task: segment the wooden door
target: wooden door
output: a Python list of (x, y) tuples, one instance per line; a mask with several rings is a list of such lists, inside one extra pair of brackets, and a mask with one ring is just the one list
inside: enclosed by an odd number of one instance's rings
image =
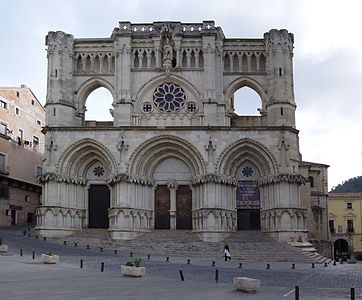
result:
[(88, 209), (89, 217), (89, 221), (88, 228), (109, 228), (108, 209), (110, 206), (110, 193), (109, 189), (107, 185), (91, 185), (89, 192), (89, 204)]
[(170, 212), (169, 214), (170, 206), (170, 193), (166, 185), (159, 185), (156, 190), (155, 193), (155, 229), (170, 229)]
[(176, 192), (176, 229), (189, 230), (193, 229), (192, 228), (192, 190), (186, 185), (183, 185), (179, 186)]

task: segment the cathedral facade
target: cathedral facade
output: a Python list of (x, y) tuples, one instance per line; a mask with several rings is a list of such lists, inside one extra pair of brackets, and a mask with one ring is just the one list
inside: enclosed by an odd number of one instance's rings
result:
[[(221, 28), (216, 26), (212, 20), (200, 23), (158, 22), (143, 24), (119, 23), (109, 38), (76, 38), (63, 32), (49, 32), (46, 38), (48, 62), (48, 87), (46, 105), (46, 152), (41, 181), (43, 185), (42, 205), (37, 209), (37, 232), (47, 236), (65, 236), (84, 228), (107, 228), (112, 239), (131, 239), (154, 230), (191, 230), (205, 241), (220, 241), (236, 230), (261, 230), (280, 242), (305, 241), (311, 237), (327, 239), (326, 225), (327, 165), (302, 162), (295, 120), (296, 104), (294, 98), (293, 75), (293, 35), (286, 30), (272, 29), (259, 39), (226, 38)], [(86, 101), (90, 93), (100, 87), (108, 89), (113, 96), (112, 122), (85, 121)], [(238, 116), (234, 110), (234, 93), (244, 87), (252, 88), (260, 97), (260, 107), (258, 116)]]

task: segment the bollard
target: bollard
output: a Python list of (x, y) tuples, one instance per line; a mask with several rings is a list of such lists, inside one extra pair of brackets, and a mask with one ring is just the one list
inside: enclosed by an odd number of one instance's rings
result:
[(266, 269), (270, 269), (270, 264), (267, 264)]
[(25, 230), (23, 230), (23, 235), (26, 236), (27, 235), (27, 231)]
[(90, 245), (87, 245), (86, 248), (88, 251), (90, 249)]
[(293, 263), (291, 267), (291, 269), (295, 269), (295, 264)]
[(23, 249), (20, 249), (20, 256), (23, 256)]
[(35, 237), (37, 240), (39, 238), (37, 234)]
[(295, 286), (295, 300), (299, 300), (299, 286)]
[(336, 261), (334, 259), (333, 266), (336, 266)]
[(215, 261), (212, 261), (212, 266), (215, 266)]
[(311, 268), (315, 268), (315, 266), (313, 262)]
[(129, 257), (133, 257), (133, 252), (130, 252), (130, 253)]
[(150, 259), (151, 255), (149, 253), (147, 256), (147, 259)]
[(169, 257), (166, 257), (166, 262), (169, 262)]
[(118, 250), (114, 250), (114, 251), (115, 256), (118, 252)]
[(83, 268), (83, 259), (81, 259), (80, 262), (80, 268)]
[(31, 237), (31, 235), (32, 234), (28, 233), (28, 237)]
[(78, 245), (76, 241), (74, 244), (74, 247), (78, 247)]
[(352, 300), (355, 300), (355, 288), (351, 288), (350, 293), (351, 293), (350, 297), (351, 295), (350, 299)]
[(184, 281), (184, 276), (182, 270), (179, 270), (180, 278), (181, 276), (181, 281)]
[(63, 245), (67, 245), (67, 241), (62, 242), (65, 244)]
[(101, 272), (104, 272), (104, 262), (101, 262)]
[(43, 237), (43, 241), (46, 241), (48, 239), (45, 237)]
[(190, 259), (187, 259), (187, 264), (190, 264)]
[(29, 226), (28, 229), (29, 232), (31, 230)]
[(101, 246), (100, 248), (100, 252), (103, 252), (103, 248)]
[(239, 268), (242, 268), (242, 263), (239, 263)]
[(219, 277), (219, 271), (217, 268), (215, 271), (215, 279), (216, 283), (218, 283)]
[(32, 259), (35, 259), (35, 251), (32, 251)]
[(328, 266), (327, 262), (324, 262), (324, 267), (328, 267)]

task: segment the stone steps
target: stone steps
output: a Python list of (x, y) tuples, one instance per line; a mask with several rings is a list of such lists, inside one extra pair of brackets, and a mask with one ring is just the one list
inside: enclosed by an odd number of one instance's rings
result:
[(156, 254), (168, 256), (184, 256), (193, 257), (202, 255), (204, 257), (218, 257), (223, 256), (223, 246), (226, 241), (229, 245), (231, 254), (234, 259), (249, 261), (284, 261), (313, 263), (323, 263), (327, 259), (315, 252), (311, 253), (286, 244), (277, 243), (267, 235), (259, 231), (240, 231), (233, 233), (222, 242), (202, 242), (197, 235), (189, 231), (181, 231), (159, 230), (147, 233), (133, 240), (126, 241), (122, 240), (112, 241), (109, 236), (108, 231), (104, 229), (86, 229), (65, 239), (71, 242), (78, 242), (79, 244), (95, 246), (149, 254)]

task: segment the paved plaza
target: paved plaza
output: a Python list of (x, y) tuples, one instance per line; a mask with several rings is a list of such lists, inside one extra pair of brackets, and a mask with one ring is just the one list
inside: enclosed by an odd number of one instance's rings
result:
[[(89, 249), (80, 244), (75, 247), (73, 243), (65, 245), (53, 239), (36, 239), (31, 229), (30, 237), (22, 235), (24, 228), (2, 228), (0, 235), (9, 247), (9, 252), (0, 256), (0, 283), (1, 299), (144, 299), (295, 299), (294, 286), (299, 286), (301, 299), (350, 299), (350, 287), (356, 288), (356, 299), (362, 299), (362, 264), (330, 264), (326, 267), (322, 264), (316, 264), (314, 269), (310, 264), (295, 264), (295, 269), (291, 269), (291, 263), (276, 262), (270, 263), (270, 269), (267, 269), (266, 262), (242, 262), (242, 268), (239, 268), (239, 261), (224, 262), (222, 256), (213, 259), (203, 257), (201, 252), (198, 257), (192, 257), (188, 265), (187, 261), (188, 257), (170, 257), (168, 263), (165, 257), (153, 254), (147, 260), (147, 253), (138, 253), (134, 251), (134, 256), (140, 256), (148, 270), (144, 278), (126, 278), (120, 276), (120, 265), (131, 259), (129, 255), (132, 250), (115, 253), (113, 248), (105, 248), (102, 253), (99, 248), (91, 245)], [(232, 286), (232, 279), (238, 275), (261, 279), (261, 290), (255, 294), (247, 294), (236, 291)], [(60, 265), (45, 265), (40, 260), (40, 254), (48, 251), (60, 255)], [(83, 259), (83, 268), (80, 268), (80, 259)], [(180, 269), (185, 280), (181, 282)], [(216, 270), (218, 270), (218, 281), (216, 281)], [(101, 272), (102, 261), (105, 271)], [(20, 257), (20, 248), (24, 254)], [(33, 250), (36, 256), (33, 260)], [(211, 265), (215, 260), (215, 266)]]

